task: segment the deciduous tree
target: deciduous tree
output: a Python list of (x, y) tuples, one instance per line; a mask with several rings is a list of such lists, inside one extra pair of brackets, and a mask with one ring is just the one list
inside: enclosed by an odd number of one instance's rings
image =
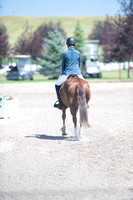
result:
[[(124, 13), (124, 15), (119, 14), (112, 22), (112, 27), (113, 27), (112, 31), (108, 26), (108, 30), (104, 32), (104, 45), (103, 47), (105, 59), (111, 61), (115, 59), (116, 60), (119, 62), (124, 61), (126, 61), (131, 62), (129, 61), (133, 59), (133, 1), (131, 0), (130, 1), (130, 3), (128, 3), (124, 0), (123, 1), (119, 1), (121, 4), (121, 9)], [(130, 77), (129, 72), (129, 66), (128, 69), (128, 78)]]
[(17, 54), (23, 54), (27, 55), (25, 54), (31, 55), (31, 48), (32, 48), (31, 46), (32, 36), (33, 38), (32, 33), (29, 26), (27, 22), (26, 23), (24, 30), (18, 39), (18, 40), (15, 45), (14, 49), (14, 53)]
[[(49, 23), (40, 25), (34, 32), (33, 35), (31, 42), (31, 46), (32, 46), (31, 50), (31, 54), (34, 60), (35, 59), (39, 57), (42, 58), (42, 51), (44, 51), (45, 39), (49, 38), (48, 37), (48, 33), (51, 31), (53, 31), (54, 24), (51, 22)], [(64, 37), (66, 36), (65, 32), (64, 31), (61, 27), (61, 24), (60, 23), (56, 23), (55, 26), (56, 26), (58, 31), (61, 32)]]
[(104, 29), (105, 22), (101, 21), (99, 21), (95, 22), (95, 23), (91, 33), (88, 35), (88, 39), (95, 40), (99, 40), (99, 43), (102, 44), (103, 43)]
[[(44, 51), (45, 39), (48, 38), (48, 33), (53, 30), (53, 25), (50, 21), (50, 23), (40, 25), (34, 32), (31, 31), (29, 26), (30, 25), (26, 24), (24, 32), (22, 33), (17, 42), (15, 46), (15, 53), (23, 54), (27, 54), (31, 55), (31, 57), (36, 61), (39, 56), (41, 59), (42, 55), (42, 51)], [(61, 27), (60, 23), (57, 23), (56, 25), (58, 30), (61, 32), (64, 37), (65, 37), (65, 33), (64, 31)]]
[(9, 48), (8, 36), (6, 28), (3, 24), (0, 24), (0, 67), (2, 64), (2, 59), (6, 57), (8, 54), (9, 50), (10, 46)]

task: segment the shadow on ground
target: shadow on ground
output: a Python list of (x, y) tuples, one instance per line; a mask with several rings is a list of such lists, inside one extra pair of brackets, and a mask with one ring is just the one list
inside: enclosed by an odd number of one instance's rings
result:
[(24, 136), (27, 138), (34, 138), (48, 140), (61, 140), (72, 141), (77, 140), (73, 137), (69, 137), (57, 136), (53, 136), (42, 134), (35, 134), (37, 135), (29, 136)]

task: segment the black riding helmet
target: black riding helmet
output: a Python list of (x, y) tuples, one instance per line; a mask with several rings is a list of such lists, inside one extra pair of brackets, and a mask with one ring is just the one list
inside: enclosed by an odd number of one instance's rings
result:
[(66, 44), (69, 46), (73, 45), (74, 47), (76, 42), (75, 38), (71, 37), (68, 37), (66, 41)]

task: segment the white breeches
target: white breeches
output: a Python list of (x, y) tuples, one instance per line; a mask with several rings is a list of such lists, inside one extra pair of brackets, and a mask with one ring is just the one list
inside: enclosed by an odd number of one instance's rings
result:
[[(61, 75), (57, 81), (56, 80), (56, 85), (60, 86), (61, 85), (68, 79), (66, 78), (70, 75)], [(79, 78), (84, 79), (82, 75), (78, 75)]]

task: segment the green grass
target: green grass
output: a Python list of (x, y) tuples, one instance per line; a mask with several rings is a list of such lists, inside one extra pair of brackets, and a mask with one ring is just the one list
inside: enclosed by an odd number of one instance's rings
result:
[(61, 23), (61, 27), (63, 28), (67, 35), (68, 36), (72, 36), (74, 32), (77, 22), (79, 22), (82, 29), (83, 29), (85, 38), (87, 39), (88, 38), (88, 34), (90, 34), (94, 25), (95, 22), (99, 20), (103, 21), (104, 19), (105, 21), (105, 16), (98, 16), (90, 17), (92, 16), (84, 17), (78, 17), (80, 16), (74, 17), (33, 17), (15, 16), (3, 16), (5, 17), (0, 17), (0, 22), (1, 22), (6, 26), (8, 35), (9, 35), (9, 41), (12, 46), (14, 45), (18, 38), (24, 30), (26, 22), (28, 22), (29, 26), (31, 27), (31, 31), (34, 31), (39, 26), (44, 23), (48, 23), (51, 22), (55, 23), (59, 22)]
[(1, 84), (8, 83), (12, 83), (10, 84), (15, 83), (31, 83), (36, 82), (34, 83), (41, 82), (52, 82), (57, 81), (55, 79), (51, 79), (48, 77), (46, 77), (41, 74), (34, 74), (33, 76), (34, 80), (6, 80), (6, 75), (4, 74), (0, 74), (0, 82)]
[(119, 80), (124, 81), (133, 81), (133, 70), (130, 71), (130, 79), (126, 78), (128, 77), (128, 73), (127, 70), (121, 70), (121, 76), (120, 78), (119, 70), (115, 71), (103, 71), (102, 74), (102, 78), (100, 79), (97, 78), (96, 80), (96, 78), (92, 79), (86, 79), (90, 81), (90, 80), (93, 81), (97, 81), (95, 80), (100, 81), (121, 81)]
[[(10, 83), (18, 83), (16, 84), (22, 83), (20, 84), (25, 83), (29, 83), (46, 82), (54, 82), (57, 80), (55, 79), (49, 79), (49, 77), (46, 77), (41, 74), (34, 74), (34, 79), (33, 81), (29, 80), (19, 81), (10, 80), (6, 80), (6, 75), (4, 74), (0, 74), (0, 82), (1, 84)], [(120, 81), (119, 76), (119, 71), (104, 71), (102, 72), (103, 76), (101, 79), (97, 78), (93, 78), (85, 79), (90, 82), (95, 82), (99, 81), (97, 82), (110, 81)], [(127, 70), (122, 70), (121, 73), (121, 81), (133, 81), (133, 70), (130, 71), (130, 79), (127, 78)]]
[[(103, 72), (103, 79), (106, 80), (104, 79), (113, 80), (111, 79), (115, 80), (119, 80), (121, 76), (121, 80), (128, 80), (127, 76), (128, 78), (128, 74), (127, 70), (121, 70), (121, 75), (120, 77), (119, 71), (114, 71), (106, 72), (108, 71)], [(133, 71), (130, 71), (130, 79), (133, 80)]]

